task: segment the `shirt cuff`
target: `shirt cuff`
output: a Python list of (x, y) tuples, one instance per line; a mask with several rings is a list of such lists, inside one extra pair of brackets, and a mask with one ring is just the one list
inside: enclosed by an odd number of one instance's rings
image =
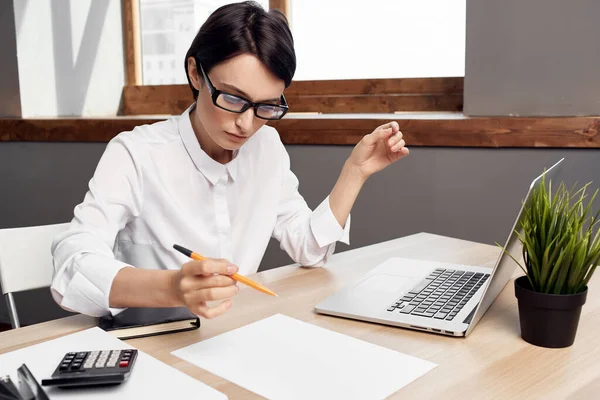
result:
[(314, 236), (319, 247), (325, 247), (337, 241), (339, 241), (348, 245), (349, 244), (350, 214), (345, 222), (344, 228), (342, 228), (331, 210), (329, 202), (329, 195), (327, 198), (312, 212), (310, 223), (311, 229)]
[(61, 306), (80, 312), (84, 314), (97, 317), (104, 316), (108, 314), (116, 315), (126, 308), (113, 308), (109, 307), (109, 297), (112, 284), (116, 275), (121, 269), (130, 265), (112, 258), (94, 254), (87, 254), (77, 261), (80, 265), (70, 282), (61, 302)]

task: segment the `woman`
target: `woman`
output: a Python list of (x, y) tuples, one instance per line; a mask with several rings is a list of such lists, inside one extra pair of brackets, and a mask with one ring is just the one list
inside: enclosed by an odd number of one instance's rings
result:
[[(238, 272), (244, 275), (256, 272), (271, 236), (275, 237), (293, 260), (307, 266), (322, 266), (333, 252), (336, 241), (348, 242), (351, 209), (366, 178), (408, 154), (396, 121), (380, 126), (358, 143), (347, 160), (331, 193), (313, 212), (298, 192), (298, 181), (290, 169), (289, 157), (275, 129), (265, 125), (268, 120), (280, 119), (288, 110), (283, 91), (290, 85), (296, 66), (292, 36), (284, 16), (275, 10), (267, 12), (254, 2), (226, 5), (215, 11), (202, 26), (186, 55), (185, 68), (195, 101), (183, 114), (155, 124), (136, 127), (133, 131), (121, 133), (109, 143), (90, 182), (84, 201), (76, 207), (70, 229), (55, 239), (52, 249), (56, 271), (51, 289), (54, 298), (62, 307), (93, 316), (115, 314), (127, 307), (166, 307), (185, 306), (199, 316), (210, 318), (226, 313), (239, 289), (230, 275)], [(204, 261), (191, 261), (171, 248), (174, 243), (182, 244), (209, 258)], [(206, 301), (222, 301), (210, 308)]]

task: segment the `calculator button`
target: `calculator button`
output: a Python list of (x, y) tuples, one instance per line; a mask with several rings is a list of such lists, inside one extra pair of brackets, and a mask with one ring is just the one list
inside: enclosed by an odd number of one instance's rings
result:
[(103, 351), (99, 354), (98, 358), (98, 362), (101, 362), (102, 364), (106, 364), (105, 363), (108, 358), (110, 354), (110, 351)]
[(76, 370), (80, 369), (81, 365), (80, 363), (73, 363), (71, 366), (71, 370)]
[(125, 360), (123, 362), (122, 360), (119, 364), (119, 367), (127, 367), (129, 365), (129, 361)]
[(68, 368), (70, 364), (68, 363), (62, 363), (59, 368), (59, 370), (63, 371), (68, 369)]
[(106, 362), (106, 367), (110, 368), (114, 368), (119, 360), (119, 355), (117, 354), (113, 355), (111, 355), (111, 356), (107, 363)]

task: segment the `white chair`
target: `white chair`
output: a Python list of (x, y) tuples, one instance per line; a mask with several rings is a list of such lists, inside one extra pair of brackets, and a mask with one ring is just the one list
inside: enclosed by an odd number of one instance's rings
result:
[(51, 245), (54, 238), (67, 229), (69, 223), (18, 228), (0, 229), (0, 284), (7, 303), (12, 328), (19, 328), (20, 324), (14, 299), (12, 293), (51, 286), (53, 274), (53, 263), (51, 253)]

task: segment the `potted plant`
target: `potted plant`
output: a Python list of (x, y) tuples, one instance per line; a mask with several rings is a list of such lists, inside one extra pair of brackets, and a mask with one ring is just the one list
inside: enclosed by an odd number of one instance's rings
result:
[(590, 210), (598, 189), (585, 205), (589, 183), (577, 190), (575, 186), (569, 191), (562, 182), (556, 192), (552, 193), (551, 180), (546, 191), (545, 176), (540, 185), (533, 193), (531, 202), (525, 209), (521, 223), (522, 233), (516, 232), (522, 245), (523, 265), (503, 249), (522, 269), (526, 275), (515, 279), (515, 292), (518, 302), (521, 336), (525, 341), (538, 346), (554, 348), (568, 347), (573, 344), (578, 326), (581, 309), (586, 300), (588, 283), (593, 274), (600, 259), (600, 237), (597, 228), (599, 211), (593, 216)]

